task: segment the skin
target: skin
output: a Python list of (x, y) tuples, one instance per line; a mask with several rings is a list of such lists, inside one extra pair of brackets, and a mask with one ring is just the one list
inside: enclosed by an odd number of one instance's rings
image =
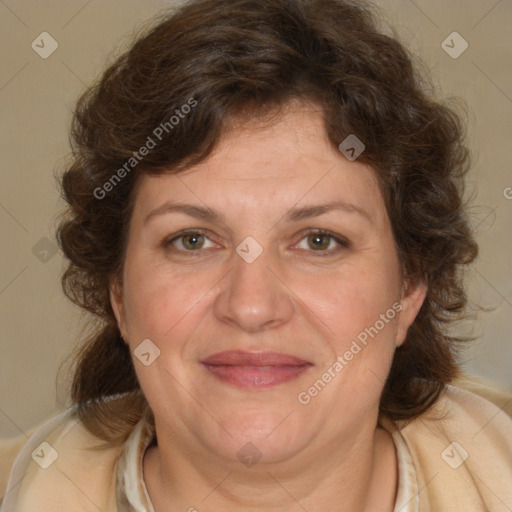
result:
[[(310, 104), (293, 102), (271, 124), (250, 120), (225, 133), (215, 151), (203, 162), (176, 175), (144, 176), (139, 183), (129, 233), (122, 279), (111, 282), (111, 300), (122, 335), (132, 351), (145, 339), (150, 339), (162, 352), (148, 367), (133, 358), (138, 378), (155, 416), (158, 445), (146, 451), (143, 464), (145, 482), (156, 512), (185, 510), (290, 511), (392, 511), (397, 487), (397, 457), (390, 434), (378, 426), (379, 401), (396, 346), (402, 344), (427, 292), (423, 283), (410, 283), (403, 279), (387, 212), (372, 168), (362, 163), (346, 159), (327, 137), (319, 109)], [(283, 352), (311, 362), (312, 366), (294, 380), (261, 390), (241, 389), (220, 381), (199, 363), (208, 355), (232, 349)], [(403, 308), (306, 406), (298, 402), (298, 394), (309, 389), (363, 331), (398, 301)], [(340, 200), (364, 211), (340, 209), (289, 223), (282, 218), (291, 208), (325, 204)], [(194, 218), (178, 211), (147, 215), (167, 203), (187, 203), (216, 210), (224, 217), (222, 222)], [(235, 250), (248, 235), (255, 239), (264, 251), (254, 262), (248, 264)], [(246, 467), (236, 456), (245, 443), (252, 442), (263, 456), (254, 466)], [(307, 229), (325, 229), (348, 241), (347, 247), (328, 237), (316, 241)], [(196, 240), (175, 238), (181, 229), (205, 229), (205, 239)]]

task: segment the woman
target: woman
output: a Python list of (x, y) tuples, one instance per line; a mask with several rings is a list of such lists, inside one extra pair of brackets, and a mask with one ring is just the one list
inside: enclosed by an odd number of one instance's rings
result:
[(104, 511), (251, 510), (414, 511), (509, 510), (512, 506), (512, 419), (489, 401), (449, 383), (461, 374), (455, 356), (462, 339), (449, 334), (449, 325), (463, 314), (466, 302), (461, 270), (475, 259), (477, 247), (466, 221), (462, 181), (469, 164), (462, 126), (455, 112), (428, 96), (402, 45), (380, 32), (366, 5), (340, 0), (194, 0), (163, 20), (122, 55), (78, 102), (73, 126), (74, 161), (61, 180), (68, 209), (57, 234), (69, 264), (62, 281), (69, 298), (99, 318), (98, 328), (77, 355), (71, 407), (39, 427), (20, 450), (12, 467), (2, 510), (100, 510)]

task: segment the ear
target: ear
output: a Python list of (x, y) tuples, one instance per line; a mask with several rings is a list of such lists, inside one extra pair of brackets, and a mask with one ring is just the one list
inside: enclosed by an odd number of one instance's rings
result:
[(428, 289), (427, 283), (422, 279), (415, 279), (413, 280), (406, 280), (403, 287), (401, 299), (401, 305), (402, 309), (398, 318), (398, 325), (396, 337), (396, 347), (400, 346), (405, 342), (408, 330), (410, 326), (414, 321), (425, 299)]
[(125, 342), (127, 342), (128, 336), (128, 332), (126, 326), (126, 316), (123, 293), (123, 288), (119, 278), (115, 278), (110, 282), (109, 293), (110, 301), (114, 314), (116, 318), (118, 327)]

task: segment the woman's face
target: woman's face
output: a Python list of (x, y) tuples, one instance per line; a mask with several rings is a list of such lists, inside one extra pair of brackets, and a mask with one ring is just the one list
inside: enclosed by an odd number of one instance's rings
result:
[(226, 134), (209, 159), (177, 175), (143, 176), (138, 190), (130, 226), (122, 283), (111, 286), (111, 298), (123, 337), (130, 346), (141, 387), (155, 415), (158, 434), (174, 441), (180, 450), (229, 460), (279, 462), (311, 456), (330, 446), (353, 446), (375, 430), (379, 401), (396, 346), (402, 343), (424, 297), (424, 288), (403, 283), (388, 215), (372, 169), (361, 163), (349, 160), (328, 141), (320, 113), (310, 106), (296, 106), (286, 111), (272, 127), (250, 123)]

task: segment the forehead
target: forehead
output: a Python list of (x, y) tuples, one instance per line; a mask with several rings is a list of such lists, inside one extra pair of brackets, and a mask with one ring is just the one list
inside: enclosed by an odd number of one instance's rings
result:
[(223, 135), (214, 151), (202, 162), (176, 174), (165, 174), (158, 176), (145, 176), (140, 180), (136, 208), (141, 214), (165, 202), (176, 200), (191, 202), (219, 209), (234, 208), (240, 213), (259, 213), (263, 206), (268, 211), (281, 208), (287, 209), (299, 204), (316, 204), (323, 202), (343, 201), (365, 207), (376, 221), (383, 215), (384, 205), (374, 171), (368, 165), (355, 161), (349, 161), (329, 139), (325, 129), (321, 111), (313, 106), (291, 106), (270, 122), (250, 120), (233, 124)]

